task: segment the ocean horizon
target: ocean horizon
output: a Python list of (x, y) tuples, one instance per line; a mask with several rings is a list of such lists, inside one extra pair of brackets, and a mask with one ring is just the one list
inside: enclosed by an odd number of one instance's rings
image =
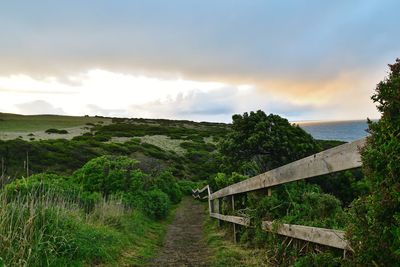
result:
[(303, 129), (310, 134), (316, 139), (327, 140), (336, 140), (348, 142), (354, 141), (362, 138), (368, 135), (367, 128), (368, 130), (368, 125), (367, 120), (351, 120), (347, 121), (306, 121), (292, 122), (299, 125)]

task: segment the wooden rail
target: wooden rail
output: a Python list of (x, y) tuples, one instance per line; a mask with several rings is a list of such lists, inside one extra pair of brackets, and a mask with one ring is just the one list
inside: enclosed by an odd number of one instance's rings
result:
[(361, 139), (354, 142), (341, 145), (321, 152), (288, 164), (248, 179), (244, 181), (226, 187), (216, 192), (211, 195), (211, 200), (234, 194), (242, 193), (264, 188), (275, 186), (281, 184), (331, 173), (354, 168), (361, 166), (361, 160), (359, 152), (359, 148), (365, 145), (365, 139)]
[[(260, 189), (268, 188), (268, 196), (271, 193), (270, 188), (277, 185), (327, 174), (350, 169), (361, 167), (361, 157), (359, 151), (365, 144), (366, 138), (332, 148), (302, 159), (296, 161), (232, 185), (228, 186), (212, 194), (208, 185), (201, 189), (192, 190), (195, 198), (208, 199), (210, 216), (219, 220), (233, 223), (234, 227), (234, 235), (236, 239), (236, 225), (250, 226), (250, 219), (243, 217), (226, 215), (220, 214), (220, 199), (225, 197), (230, 196), (232, 200), (232, 210), (234, 210), (234, 195), (249, 192)], [(273, 232), (282, 235), (324, 245), (345, 250), (352, 250), (344, 237), (345, 235), (344, 231), (314, 227), (300, 225), (280, 224), (274, 227), (273, 222), (267, 221), (263, 221), (261, 227), (264, 231)], [(199, 196), (207, 190), (208, 194), (202, 197)], [(214, 200), (217, 202), (215, 206)]]
[(324, 245), (337, 248), (347, 250), (351, 250), (347, 242), (344, 238), (345, 232), (337, 230), (321, 228), (307, 226), (286, 224), (280, 224), (276, 226), (275, 230), (273, 226), (273, 222), (267, 221), (262, 221), (262, 229), (265, 231), (272, 232), (291, 237)]
[(250, 226), (250, 219), (244, 217), (234, 216), (224, 215), (216, 213), (211, 213), (210, 216), (217, 219), (229, 222), (240, 225), (246, 226)]

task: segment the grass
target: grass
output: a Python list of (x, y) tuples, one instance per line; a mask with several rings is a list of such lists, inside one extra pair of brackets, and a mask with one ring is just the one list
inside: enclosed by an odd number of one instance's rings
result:
[(227, 229), (218, 227), (217, 220), (207, 217), (205, 224), (205, 231), (207, 243), (209, 247), (213, 254), (212, 262), (212, 266), (216, 267), (233, 266), (239, 267), (252, 266), (269, 266), (265, 251), (264, 252), (260, 249), (250, 248), (238, 244), (234, 244), (232, 240), (232, 234), (229, 234)]
[(167, 136), (163, 135), (151, 135), (153, 136), (145, 135), (147, 136), (140, 137), (141, 141), (145, 143), (151, 144), (160, 148), (164, 150), (171, 151), (173, 151), (179, 155), (183, 155), (187, 151), (179, 145), (185, 142), (182, 140), (172, 139)]
[(158, 250), (163, 243), (166, 233), (167, 226), (171, 223), (175, 215), (176, 207), (178, 206), (174, 206), (168, 217), (162, 221), (155, 221), (151, 220), (139, 213), (134, 216), (131, 224), (129, 225), (133, 226), (130, 230), (130, 238), (131, 245), (126, 248), (122, 254), (118, 262), (118, 266), (143, 266), (151, 259), (155, 257)]
[(20, 115), (4, 113), (0, 113), (0, 132), (23, 132), (40, 131), (44, 131), (50, 128), (68, 128), (73, 127), (82, 126), (88, 123), (92, 123), (94, 124), (103, 121), (104, 123), (109, 121), (110, 119), (95, 117), (80, 117), (70, 116), (48, 115)]
[(104, 200), (98, 203), (90, 213), (85, 213), (76, 201), (65, 196), (60, 197), (56, 192), (48, 191), (39, 193), (33, 192), (22, 195), (8, 195), (3, 189), (0, 193), (0, 266), (85, 266), (89, 265), (116, 266), (123, 266), (142, 265), (155, 255), (158, 247), (162, 242), (166, 231), (166, 227), (173, 217), (173, 213), (164, 221), (154, 221), (148, 218), (138, 211), (127, 208), (116, 199)]

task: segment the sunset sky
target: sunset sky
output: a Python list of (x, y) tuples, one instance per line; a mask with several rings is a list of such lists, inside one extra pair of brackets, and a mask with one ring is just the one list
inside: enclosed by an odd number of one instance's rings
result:
[(341, 120), (377, 118), (378, 114), (370, 98), (376, 85), (387, 73), (387, 65), (400, 56), (400, 24), (399, 19), (400, 1), (364, 0), (315, 1), (201, 0), (146, 0), (140, 1), (108, 0), (28, 1), (0, 1), (0, 112), (35, 114), (101, 115), (106, 116), (187, 119), (199, 121), (230, 121), (232, 114), (261, 109), (268, 113), (276, 113), (293, 121), (306, 120)]

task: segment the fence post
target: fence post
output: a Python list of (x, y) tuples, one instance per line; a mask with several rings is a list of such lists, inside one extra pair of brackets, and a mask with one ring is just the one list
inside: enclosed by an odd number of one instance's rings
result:
[[(237, 242), (237, 238), (236, 225), (237, 224), (233, 223), (233, 233), (234, 241), (235, 245)], [(235, 202), (234, 195), (231, 195), (231, 204), (232, 210), (234, 213), (235, 209)]]
[[(217, 198), (217, 213), (220, 214), (221, 214), (221, 201), (223, 201), (219, 198)], [(218, 219), (218, 226), (221, 227), (222, 225), (222, 220)]]
[(213, 213), (212, 212), (212, 200), (210, 200), (211, 196), (211, 187), (210, 189), (209, 185), (207, 185), (208, 198), (209, 214)]

